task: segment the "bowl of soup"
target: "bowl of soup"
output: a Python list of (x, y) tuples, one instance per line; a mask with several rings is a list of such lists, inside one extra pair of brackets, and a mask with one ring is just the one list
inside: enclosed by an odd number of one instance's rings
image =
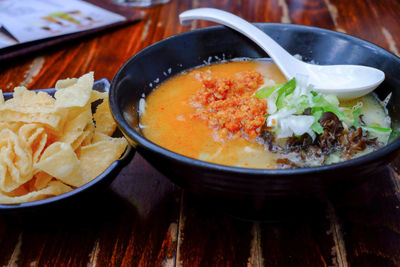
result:
[(344, 102), (331, 95), (323, 95), (313, 90), (306, 77), (298, 77), (288, 82), (265, 52), (241, 34), (222, 26), (218, 26), (195, 30), (171, 37), (149, 46), (132, 57), (122, 66), (113, 79), (110, 92), (110, 103), (113, 114), (121, 130), (133, 147), (153, 166), (175, 183), (196, 193), (221, 196), (250, 197), (275, 197), (320, 193), (336, 183), (354, 183), (377, 173), (398, 155), (400, 141), (397, 137), (400, 96), (400, 59), (386, 50), (363, 40), (341, 33), (313, 27), (285, 24), (261, 23), (256, 25), (292, 54), (296, 55), (304, 61), (323, 65), (332, 64), (357, 64), (375, 67), (385, 72), (386, 79), (372, 94), (359, 99)]

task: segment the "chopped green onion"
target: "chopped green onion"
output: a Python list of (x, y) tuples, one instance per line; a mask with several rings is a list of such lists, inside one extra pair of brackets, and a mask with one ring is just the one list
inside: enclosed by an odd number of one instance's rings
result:
[(385, 136), (390, 134), (394, 136), (392, 129), (382, 127), (378, 124), (371, 126), (364, 126), (360, 117), (361, 113), (362, 102), (358, 102), (356, 105), (349, 107), (341, 107), (338, 98), (334, 95), (330, 94), (326, 95), (313, 90), (312, 86), (306, 86), (301, 77), (297, 79), (299, 83), (294, 78), (284, 84), (279, 84), (272, 87), (264, 87), (255, 92), (255, 97), (258, 98), (266, 99), (268, 106), (266, 118), (266, 123), (268, 127), (275, 132), (278, 138), (282, 138), (295, 135), (300, 135), (307, 133), (314, 139), (316, 134), (324, 134), (324, 129), (319, 121), (325, 112), (333, 112), (343, 124), (344, 129), (348, 129), (352, 125), (357, 128), (362, 127), (363, 130), (370, 131), (370, 135), (381, 135)]
[(328, 106), (324, 108), (324, 111), (327, 112), (331, 112), (335, 114), (339, 119), (339, 120), (343, 120), (345, 117), (344, 113), (340, 111), (339, 110), (337, 107), (333, 106)]
[(335, 114), (340, 120), (343, 120), (345, 117), (344, 113), (339, 110), (338, 106), (333, 104), (327, 100), (325, 99), (323, 95), (319, 95), (312, 97), (312, 100), (315, 105), (313, 108), (313, 109), (319, 107), (317, 108), (322, 108), (323, 112), (331, 112)]
[(280, 90), (282, 90), (285, 94), (285, 96), (287, 96), (293, 93), (296, 87), (296, 82), (295, 78), (292, 78), (292, 79), (285, 84), (284, 84)]
[(281, 94), (279, 94), (276, 101), (276, 105), (278, 110), (282, 108), (283, 107), (283, 103), (284, 95), (282, 92)]
[(323, 128), (318, 121), (315, 121), (311, 126), (311, 128), (314, 132), (318, 134), (322, 134), (324, 130)]
[(296, 82), (295, 78), (292, 78), (292, 79), (283, 85), (278, 91), (278, 96), (276, 101), (276, 105), (278, 109), (278, 110), (282, 108), (283, 104), (284, 97), (289, 95), (294, 92), (294, 91), (296, 87)]
[(299, 98), (299, 100), (294, 107), (296, 110), (296, 114), (302, 114), (306, 109), (310, 107), (310, 105), (308, 99), (306, 95), (301, 95)]
[(319, 121), (323, 114), (323, 111), (321, 110), (315, 110), (314, 113), (312, 108), (311, 114), (315, 117), (315, 121)]
[(318, 109), (314, 109), (314, 113), (313, 110), (312, 108), (311, 113), (314, 117), (315, 118), (315, 122), (312, 124), (311, 128), (314, 132), (318, 134), (322, 134), (323, 132), (323, 128), (320, 124), (319, 121), (322, 116), (323, 112), (322, 110)]
[(282, 86), (282, 84), (277, 84), (277, 85), (270, 87), (264, 87), (260, 89), (255, 92), (255, 97), (260, 99), (264, 99), (269, 97), (274, 91)]
[(390, 128), (386, 128), (375, 126), (363, 126), (362, 128), (366, 130), (373, 130), (381, 132), (390, 132), (393, 130)]
[(353, 125), (353, 126), (357, 128), (359, 127), (359, 123), (361, 112), (360, 108), (355, 109), (352, 113), (353, 117), (354, 120)]
[(321, 117), (323, 112), (324, 112), (324, 108), (316, 106), (315, 106), (311, 108), (311, 114), (315, 114), (317, 112), (321, 112)]
[(381, 132), (390, 132), (393, 130), (390, 128), (385, 128), (377, 126), (361, 126), (360, 123), (360, 118), (361, 112), (360, 108), (358, 108), (354, 110), (352, 114), (353, 114), (353, 120), (354, 118), (353, 126), (357, 128), (360, 127), (364, 130), (371, 130)]

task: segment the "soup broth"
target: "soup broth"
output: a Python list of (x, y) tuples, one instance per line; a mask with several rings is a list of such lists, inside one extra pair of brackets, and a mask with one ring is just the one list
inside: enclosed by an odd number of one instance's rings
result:
[[(315, 166), (340, 161), (341, 154), (334, 151), (329, 151), (321, 158), (319, 155), (314, 163), (306, 163), (305, 156), (296, 149), (286, 149), (288, 138), (278, 139), (264, 136), (271, 128), (266, 126), (267, 109), (271, 109), (273, 105), (267, 105), (265, 99), (254, 99), (255, 92), (262, 87), (272, 87), (278, 84), (283, 84), (287, 81), (275, 64), (267, 60), (258, 61), (235, 61), (203, 66), (178, 75), (164, 82), (140, 103), (140, 128), (146, 138), (159, 145), (174, 152), (193, 158), (224, 165), (254, 168), (273, 168)], [(364, 121), (372, 124), (376, 121), (384, 121), (379, 127), (390, 127), (390, 120), (377, 99), (370, 95), (366, 97), (341, 104), (359, 106), (364, 114)], [(378, 131), (377, 137), (382, 144), (387, 142), (387, 134), (380, 136)], [(362, 154), (358, 152), (351, 156)]]

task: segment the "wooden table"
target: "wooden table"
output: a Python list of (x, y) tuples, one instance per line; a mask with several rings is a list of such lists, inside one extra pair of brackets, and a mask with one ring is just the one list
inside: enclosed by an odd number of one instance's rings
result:
[[(33, 217), (28, 221), (0, 215), (0, 265), (7, 266), (280, 266), (400, 266), (400, 179), (396, 168), (398, 159), (381, 174), (354, 188), (323, 203), (316, 202), (301, 215), (288, 220), (276, 222), (258, 222), (241, 220), (233, 217), (221, 210), (209, 208), (195, 197), (174, 185), (149, 165), (140, 155), (136, 154), (133, 161), (122, 172), (107, 190), (87, 208), (76, 207), (76, 211), (61, 217), (49, 215), (44, 218)], [(252, 22), (278, 22), (311, 25), (343, 32), (368, 40), (400, 56), (400, 2), (393, 0), (376, 1), (368, 0), (193, 0), (172, 0), (167, 4), (150, 8), (134, 9), (144, 13), (144, 18), (140, 22), (108, 31), (3, 63), (0, 68), (0, 87), (7, 92), (16, 86), (24, 85), (31, 89), (52, 87), (59, 78), (76, 77), (93, 70), (97, 79), (104, 78), (112, 79), (119, 67), (130, 57), (147, 46), (166, 37), (182, 32), (211, 25), (207, 22), (195, 22), (191, 28), (181, 26), (178, 21), (178, 14), (188, 9), (200, 7), (215, 7), (235, 13)]]

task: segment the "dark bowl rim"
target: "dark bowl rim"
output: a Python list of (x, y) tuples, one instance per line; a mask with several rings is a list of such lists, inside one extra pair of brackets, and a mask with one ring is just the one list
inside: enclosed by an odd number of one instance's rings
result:
[[(195, 165), (202, 168), (211, 169), (228, 173), (237, 173), (257, 176), (261, 175), (270, 176), (279, 176), (283, 175), (295, 177), (299, 175), (318, 174), (331, 171), (335, 171), (352, 167), (368, 164), (384, 157), (384, 156), (392, 153), (400, 148), (400, 138), (398, 137), (389, 144), (375, 151), (354, 159), (328, 165), (293, 169), (259, 169), (230, 166), (212, 163), (181, 155), (164, 148), (154, 143), (137, 133), (124, 118), (123, 111), (118, 107), (116, 95), (118, 90), (116, 84), (119, 77), (128, 65), (138, 57), (147, 52), (158, 45), (183, 36), (204, 32), (225, 29), (232, 30), (226, 27), (219, 25), (197, 29), (173, 35), (150, 45), (140, 51), (128, 59), (119, 69), (112, 80), (109, 95), (111, 111), (121, 131), (126, 135), (134, 140), (138, 144), (134, 147), (139, 147), (138, 151), (140, 154), (140, 145), (159, 154), (164, 157), (171, 158), (186, 164)], [(335, 31), (312, 26), (294, 24), (276, 23), (253, 23), (257, 26), (284, 27), (299, 30), (312, 31), (320, 33), (329, 34), (353, 42), (366, 44), (384, 54), (400, 61), (400, 58), (383, 48), (366, 40), (344, 33)]]
[[(90, 189), (95, 185), (106, 179), (111, 172), (118, 167), (122, 167), (126, 164), (132, 159), (135, 151), (129, 143), (125, 151), (118, 160), (116, 160), (106, 169), (99, 175), (89, 182), (83, 185), (68, 192), (55, 196), (39, 200), (19, 203), (4, 204), (0, 204), (0, 211), (10, 211), (23, 210), (33, 208), (37, 208), (61, 202), (62, 200), (67, 199), (71, 197), (80, 195)], [(94, 86), (104, 86), (105, 92), (109, 91), (110, 81), (105, 78), (94, 81)], [(39, 92), (40, 91), (45, 92), (51, 94), (55, 92), (55, 88), (49, 88), (47, 89), (36, 89), (31, 91)]]

